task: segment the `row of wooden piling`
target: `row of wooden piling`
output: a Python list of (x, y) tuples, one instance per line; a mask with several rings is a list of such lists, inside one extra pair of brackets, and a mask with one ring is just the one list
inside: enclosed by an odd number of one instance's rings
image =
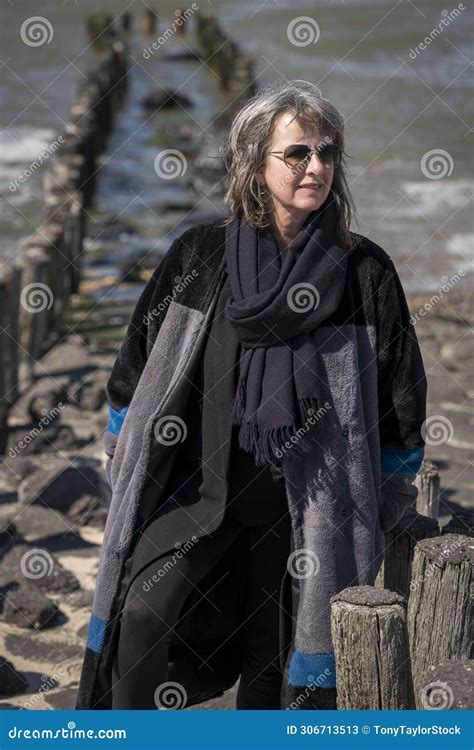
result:
[(99, 155), (103, 153), (117, 112), (121, 105), (127, 88), (127, 56), (125, 44), (109, 23), (95, 29), (101, 41), (80, 85), (63, 133), (56, 140), (57, 147), (49, 158), (43, 184), (44, 200), (44, 221), (33, 234), (21, 243), (14, 263), (0, 268), (0, 454), (4, 451), (7, 429), (6, 424), (8, 409), (18, 396), (19, 382), (29, 379), (33, 367), (48, 346), (48, 341), (60, 327), (64, 312), (71, 295), (78, 292), (84, 233), (84, 214), (93, 199)]
[(331, 600), (332, 636), (336, 660), (338, 708), (354, 710), (457, 709), (471, 708), (474, 701), (473, 659), (472, 576), (474, 556), (472, 513), (461, 510), (441, 531), (436, 519), (439, 511), (439, 473), (431, 462), (425, 460), (415, 480), (418, 490), (416, 510), (406, 523), (396, 527), (385, 535), (385, 559), (374, 586), (351, 587), (333, 596)]
[(216, 74), (220, 89), (223, 93), (225, 100), (218, 116), (214, 121), (217, 126), (227, 126), (250, 97), (256, 93), (256, 83), (254, 69), (255, 62), (253, 56), (244, 53), (236, 42), (231, 39), (221, 26), (217, 18), (210, 12), (200, 11), (196, 17), (196, 25), (197, 37), (201, 52), (207, 66)]

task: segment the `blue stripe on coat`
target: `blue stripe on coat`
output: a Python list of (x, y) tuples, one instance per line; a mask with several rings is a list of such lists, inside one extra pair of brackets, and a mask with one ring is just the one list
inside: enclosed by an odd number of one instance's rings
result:
[(100, 653), (103, 648), (106, 629), (106, 625), (105, 621), (99, 618), (94, 614), (92, 613), (89, 625), (87, 641), (87, 647), (96, 653)]
[(424, 447), (412, 450), (399, 450), (381, 449), (381, 466), (383, 474), (417, 473), (422, 463), (424, 455)]
[(128, 410), (128, 406), (123, 407), (120, 411), (116, 410), (111, 406), (109, 404), (109, 420), (106, 426), (105, 430), (114, 434), (118, 435), (120, 431), (126, 415)]
[(288, 683), (295, 686), (309, 686), (316, 683), (318, 687), (327, 688), (332, 688), (336, 687), (336, 673), (334, 652), (321, 653), (317, 654), (308, 654), (295, 650), (292, 655), (289, 668)]

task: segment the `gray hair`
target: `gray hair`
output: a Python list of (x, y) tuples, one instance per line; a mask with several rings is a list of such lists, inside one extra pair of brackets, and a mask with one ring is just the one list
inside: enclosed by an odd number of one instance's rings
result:
[(243, 106), (232, 122), (229, 133), (220, 151), (230, 180), (223, 202), (230, 209), (230, 217), (226, 219), (225, 224), (230, 223), (235, 217), (245, 218), (251, 226), (264, 228), (269, 225), (268, 217), (269, 213), (259, 194), (256, 175), (264, 166), (267, 151), (270, 145), (275, 121), (284, 113), (293, 114), (298, 123), (305, 129), (318, 129), (324, 137), (329, 137), (340, 147), (342, 154), (341, 164), (334, 171), (331, 193), (338, 206), (340, 215), (338, 230), (339, 237), (351, 249), (356, 241), (350, 231), (351, 221), (357, 218), (354, 202), (349, 189), (345, 170), (346, 158), (344, 147), (344, 121), (336, 107), (323, 97), (320, 91), (315, 85), (303, 80), (272, 83), (256, 94)]

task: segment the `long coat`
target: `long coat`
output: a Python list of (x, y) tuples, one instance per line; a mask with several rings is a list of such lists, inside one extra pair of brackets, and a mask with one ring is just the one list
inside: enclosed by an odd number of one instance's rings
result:
[[(350, 585), (373, 584), (383, 559), (384, 533), (395, 526), (418, 492), (412, 481), (421, 464), (424, 451), (423, 427), (426, 405), (426, 381), (422, 359), (399, 276), (387, 252), (364, 236), (353, 234), (356, 244), (349, 255), (345, 290), (338, 308), (315, 333), (330, 408), (315, 448), (311, 473), (302, 477), (297, 464), (291, 462), (285, 479), (292, 524), (292, 546), (320, 562), (318, 576), (303, 576), (294, 558), (281, 583), (281, 664), (285, 679), (282, 708), (325, 707), (321, 696), (335, 690), (334, 654), (331, 649), (328, 596)], [(175, 460), (179, 441), (162, 439), (193, 420), (192, 380), (203, 351), (205, 336), (226, 272), (224, 250), (225, 227), (220, 219), (196, 225), (177, 237), (148, 282), (136, 306), (107, 385), (110, 418), (104, 437), (112, 499), (107, 518), (76, 709), (106, 709), (111, 707), (111, 666), (117, 642), (118, 617), (127, 591), (134, 544), (150, 516), (162, 518), (161, 537), (157, 544), (163, 552), (175, 549), (177, 527), (183, 543), (217, 528), (223, 516), (226, 492), (226, 442), (213, 458), (215, 474), (221, 487), (221, 499), (196, 504), (191, 515), (180, 508), (166, 492), (168, 482), (177, 478), (192, 485), (194, 476), (184, 477)], [(231, 687), (240, 675), (242, 627), (237, 604), (245, 576), (236, 542), (199, 586), (208, 595), (197, 600), (176, 630), (176, 637), (170, 648), (170, 680), (181, 683), (187, 693), (187, 705), (199, 703)], [(314, 580), (323, 582), (325, 601), (312, 586)], [(228, 586), (214, 586), (226, 570)], [(201, 658), (210, 666), (203, 671)]]

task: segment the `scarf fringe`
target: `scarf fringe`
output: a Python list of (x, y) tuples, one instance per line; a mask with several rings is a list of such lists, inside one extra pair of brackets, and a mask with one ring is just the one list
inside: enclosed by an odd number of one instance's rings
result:
[[(305, 423), (314, 416), (320, 406), (320, 400), (314, 397), (308, 397), (297, 400), (301, 422), (300, 426), (288, 425), (274, 428), (260, 432), (258, 424), (248, 421), (243, 421), (245, 409), (244, 399), (245, 389), (245, 383), (239, 383), (232, 411), (232, 424), (240, 426), (239, 437), (239, 446), (246, 452), (254, 455), (254, 459), (257, 466), (262, 466), (273, 463), (280, 466), (286, 456), (300, 459), (303, 453), (309, 452), (315, 444), (310, 435), (315, 424), (310, 422), (306, 430)], [(296, 433), (303, 429), (301, 435)]]

